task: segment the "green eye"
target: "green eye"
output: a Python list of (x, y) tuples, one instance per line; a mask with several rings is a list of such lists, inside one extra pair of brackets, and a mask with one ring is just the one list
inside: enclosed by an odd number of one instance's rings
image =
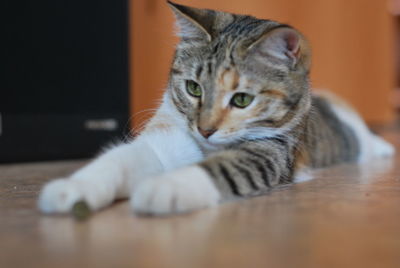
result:
[(197, 98), (201, 97), (202, 93), (202, 89), (201, 89), (200, 85), (192, 80), (187, 80), (186, 83), (186, 89), (189, 94), (194, 97), (198, 97)]
[(230, 104), (233, 106), (240, 108), (244, 108), (251, 104), (254, 98), (254, 96), (244, 93), (236, 93), (232, 98)]

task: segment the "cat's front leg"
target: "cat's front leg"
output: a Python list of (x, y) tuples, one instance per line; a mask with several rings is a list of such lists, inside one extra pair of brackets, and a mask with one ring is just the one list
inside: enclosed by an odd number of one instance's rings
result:
[(85, 201), (91, 210), (97, 210), (110, 204), (116, 199), (129, 197), (132, 188), (135, 188), (138, 183), (150, 176), (154, 176), (166, 171), (170, 170), (197, 162), (202, 159), (202, 154), (196, 143), (192, 139), (186, 131), (176, 127), (170, 128), (151, 128), (131, 143), (118, 146), (105, 153), (91, 163), (68, 178), (55, 180), (47, 184), (42, 191), (40, 195), (38, 205), (41, 211), (45, 213), (66, 213), (70, 212), (74, 204), (80, 201)]
[[(80, 170), (79, 170), (67, 178), (57, 179), (46, 184), (39, 197), (38, 205), (41, 211), (45, 213), (66, 213), (70, 212), (74, 204), (80, 201), (85, 201), (93, 211), (108, 205), (116, 199), (128, 197), (131, 186), (143, 176), (161, 173), (163, 168), (155, 153), (145, 141), (141, 140), (137, 140), (129, 144), (122, 144), (108, 151)], [(151, 166), (151, 173), (148, 171)]]
[(277, 143), (273, 142), (267, 143), (255, 143), (233, 150), (228, 150), (212, 155), (199, 164), (173, 171), (143, 182), (135, 189), (132, 195), (131, 203), (133, 210), (140, 213), (157, 214), (166, 214), (186, 212), (215, 205), (219, 202), (233, 198), (257, 195), (281, 182), (290, 182), (293, 167), (292, 163), (293, 159), (282, 140)]
[(173, 213), (178, 213), (190, 211), (215, 205), (221, 200), (221, 195), (211, 179), (209, 174), (201, 167), (195, 165), (176, 170), (148, 180), (141, 183), (133, 192), (131, 199), (131, 205), (135, 212), (140, 213), (162, 215)]

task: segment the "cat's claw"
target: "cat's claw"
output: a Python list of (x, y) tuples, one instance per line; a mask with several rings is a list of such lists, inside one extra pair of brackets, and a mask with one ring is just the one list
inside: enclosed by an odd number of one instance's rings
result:
[(69, 213), (76, 202), (80, 201), (83, 197), (81, 192), (78, 189), (78, 185), (71, 181), (66, 179), (57, 179), (47, 184), (43, 189), (40, 194), (38, 202), (38, 206), (40, 210), (44, 213), (48, 214), (55, 213)]
[(142, 182), (134, 191), (131, 200), (131, 205), (135, 212), (140, 213), (156, 215), (162, 215), (187, 212), (216, 205), (220, 199), (220, 194), (205, 171), (198, 167), (189, 167), (176, 171)]

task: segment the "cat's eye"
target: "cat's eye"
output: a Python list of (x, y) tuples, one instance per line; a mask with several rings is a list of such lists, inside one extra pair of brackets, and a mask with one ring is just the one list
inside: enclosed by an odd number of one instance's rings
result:
[(254, 98), (255, 97), (246, 93), (236, 93), (232, 98), (230, 102), (231, 105), (240, 108), (244, 108), (251, 104)]
[(187, 80), (186, 83), (186, 89), (188, 93), (189, 94), (194, 97), (198, 98), (201, 97), (202, 93), (202, 90), (200, 85), (194, 81), (192, 80)]

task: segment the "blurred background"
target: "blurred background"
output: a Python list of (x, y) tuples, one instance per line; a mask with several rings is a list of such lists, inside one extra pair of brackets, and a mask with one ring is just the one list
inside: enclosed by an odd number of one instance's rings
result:
[[(0, 85), (0, 158), (1, 162), (82, 157), (92, 156), (103, 145), (115, 138), (125, 137), (129, 132), (130, 127), (137, 128), (152, 114), (151, 110), (155, 108), (167, 83), (169, 68), (177, 39), (174, 35), (174, 17), (165, 0), (95, 0), (23, 1), (9, 1), (1, 3), (5, 30), (2, 53), (2, 74), (4, 78)], [(293, 25), (307, 36), (313, 48), (313, 62), (311, 78), (313, 88), (331, 90), (352, 103), (370, 125), (393, 125), (399, 118), (400, 95), (399, 91), (400, 0), (234, 0), (228, 1), (194, 0), (176, 0), (180, 4), (244, 14), (275, 20)]]

